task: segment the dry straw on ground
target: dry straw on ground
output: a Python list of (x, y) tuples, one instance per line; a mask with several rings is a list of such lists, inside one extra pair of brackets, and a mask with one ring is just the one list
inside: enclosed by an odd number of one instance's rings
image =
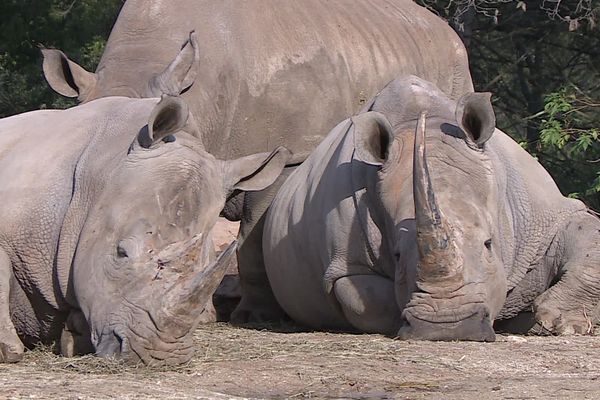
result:
[(477, 400), (501, 398), (536, 399), (559, 398), (600, 399), (600, 336), (546, 337), (499, 336), (497, 343), (448, 342), (403, 342), (377, 335), (358, 335), (300, 331), (294, 327), (280, 326), (263, 329), (238, 328), (223, 324), (208, 324), (195, 331), (196, 353), (190, 362), (182, 366), (164, 368), (125, 364), (113, 359), (103, 359), (92, 356), (64, 358), (43, 349), (27, 352), (23, 362), (13, 365), (0, 365), (0, 398), (132, 399), (147, 398), (175, 399), (200, 398), (233, 398), (237, 396), (256, 398), (342, 398), (365, 399), (393, 398), (426, 399), (469, 399)]

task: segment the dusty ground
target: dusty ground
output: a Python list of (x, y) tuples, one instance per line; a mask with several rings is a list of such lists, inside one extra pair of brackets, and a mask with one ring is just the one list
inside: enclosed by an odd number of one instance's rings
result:
[(230, 327), (224, 324), (209, 324), (196, 331), (197, 355), (188, 365), (168, 370), (153, 369), (141, 366), (125, 366), (115, 361), (88, 357), (69, 359), (58, 357), (47, 351), (27, 352), (24, 362), (14, 365), (0, 365), (0, 398), (126, 399), (139, 398), (177, 399), (182, 398), (210, 398), (223, 399), (241, 397), (259, 398), (444, 399), (600, 399), (600, 337), (574, 337), (570, 338), (499, 336), (497, 342), (489, 344), (467, 343), (402, 342), (375, 335), (357, 335), (307, 332), (283, 333)]
[[(498, 336), (498, 342), (488, 344), (464, 343), (403, 342), (376, 335), (359, 335), (287, 331), (261, 330), (236, 328), (223, 324), (208, 324), (196, 331), (197, 353), (189, 364), (172, 369), (158, 369), (141, 366), (126, 366), (114, 360), (101, 359), (91, 356), (68, 359), (56, 356), (46, 349), (27, 352), (24, 361), (15, 365), (0, 365), (0, 398), (69, 399), (159, 399), (209, 398), (213, 399), (250, 398), (441, 399), (600, 399), (600, 336), (563, 338), (541, 337)], [(222, 248), (236, 235), (237, 225), (221, 221), (215, 232), (216, 249)], [(234, 267), (227, 284), (220, 289), (224, 297), (236, 296)]]

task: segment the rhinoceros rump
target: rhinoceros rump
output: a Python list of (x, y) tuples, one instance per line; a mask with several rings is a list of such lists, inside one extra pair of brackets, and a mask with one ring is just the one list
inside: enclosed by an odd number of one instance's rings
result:
[(36, 111), (0, 120), (0, 178), (3, 203), (0, 212), (0, 361), (17, 361), (22, 355), (23, 345), (32, 346), (39, 342), (48, 343), (61, 338), (62, 352), (69, 354), (90, 350), (101, 356), (113, 355), (149, 363), (175, 364), (187, 361), (193, 353), (192, 334), (201, 317), (201, 312), (227, 269), (229, 259), (235, 251), (235, 242), (214, 262), (211, 232), (228, 195), (235, 190), (263, 190), (280, 174), (290, 154), (284, 148), (228, 161), (220, 161), (205, 151), (187, 106), (180, 98), (165, 96), (161, 99), (102, 98), (64, 111)]
[(390, 83), (373, 101), (370, 111), (340, 123), (282, 186), (268, 212), (263, 239), (266, 270), (276, 298), (293, 319), (316, 328), (356, 329), (408, 338), (440, 340), (494, 340), (493, 320), (506, 320), (505, 328), (511, 329), (511, 318), (534, 309), (535, 313), (528, 326), (557, 334), (584, 333), (597, 321), (600, 296), (600, 221), (588, 212), (582, 202), (564, 197), (541, 165), (497, 128), (488, 94), (470, 93), (455, 103), (432, 84), (416, 77), (402, 77)]
[[(163, 93), (178, 94), (183, 91), (207, 150), (218, 158), (228, 159), (271, 150), (282, 144), (293, 152), (295, 161), (302, 161), (338, 121), (359, 110), (363, 103), (400, 73), (414, 74), (433, 82), (454, 100), (473, 90), (465, 50), (459, 38), (443, 20), (409, 0), (382, 0), (360, 1), (334, 0), (221, 0), (127, 0), (124, 5), (108, 41), (105, 51), (95, 73), (86, 72), (58, 51), (45, 51), (44, 69), (48, 82), (58, 92), (84, 102), (104, 96), (155, 97)], [(256, 193), (246, 198), (240, 234), (239, 266), (243, 287), (243, 299), (236, 315), (240, 321), (273, 314), (274, 298), (265, 292), (268, 288), (261, 255), (261, 218), (276, 188), (267, 193)], [(226, 215), (239, 217), (241, 213), (228, 209)], [(187, 43), (180, 47), (190, 31), (194, 31)]]

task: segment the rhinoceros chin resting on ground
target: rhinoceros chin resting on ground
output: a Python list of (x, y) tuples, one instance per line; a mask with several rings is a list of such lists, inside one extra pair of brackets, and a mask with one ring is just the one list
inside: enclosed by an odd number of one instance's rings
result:
[(600, 296), (600, 221), (589, 213), (580, 201), (563, 197), (544, 168), (500, 130), (496, 130), (489, 94), (473, 93), (465, 95), (455, 104), (433, 85), (415, 77), (402, 77), (389, 84), (374, 101), (371, 110), (340, 123), (282, 186), (267, 214), (263, 245), (267, 274), (278, 302), (293, 319), (316, 328), (353, 329), (419, 339), (493, 341), (493, 320), (507, 320), (505, 327), (511, 329), (512, 317), (534, 310), (529, 328), (559, 334), (585, 333), (597, 320)]
[(280, 173), (289, 155), (283, 148), (230, 161), (220, 161), (205, 151), (186, 103), (176, 97), (165, 96), (161, 99), (102, 98), (64, 111), (36, 111), (0, 120), (0, 176), (2, 200), (0, 234), (0, 362), (19, 361), (24, 347), (61, 339), (61, 349), (66, 355), (90, 351), (102, 356), (112, 355), (148, 363), (176, 364), (187, 361), (193, 353), (192, 334), (201, 317), (201, 312), (224, 274), (228, 259), (235, 252), (235, 244), (213, 262), (211, 231), (229, 193), (235, 190), (260, 190), (271, 184)]

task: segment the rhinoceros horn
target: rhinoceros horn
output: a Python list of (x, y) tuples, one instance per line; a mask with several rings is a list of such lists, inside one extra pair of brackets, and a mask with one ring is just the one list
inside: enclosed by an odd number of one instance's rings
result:
[(237, 246), (237, 241), (234, 241), (212, 262), (200, 272), (192, 271), (186, 271), (180, 282), (176, 283), (166, 294), (160, 302), (162, 312), (163, 322), (169, 322), (184, 326), (189, 325), (194, 325), (198, 320), (202, 308), (213, 294), (222, 280), (235, 253)]
[(446, 279), (453, 275), (456, 269), (457, 259), (451, 229), (444, 220), (443, 214), (438, 205), (432, 185), (427, 163), (426, 148), (426, 113), (422, 111), (418, 121), (415, 136), (413, 162), (413, 190), (418, 250), (419, 254), (418, 273), (420, 282), (428, 282)]

